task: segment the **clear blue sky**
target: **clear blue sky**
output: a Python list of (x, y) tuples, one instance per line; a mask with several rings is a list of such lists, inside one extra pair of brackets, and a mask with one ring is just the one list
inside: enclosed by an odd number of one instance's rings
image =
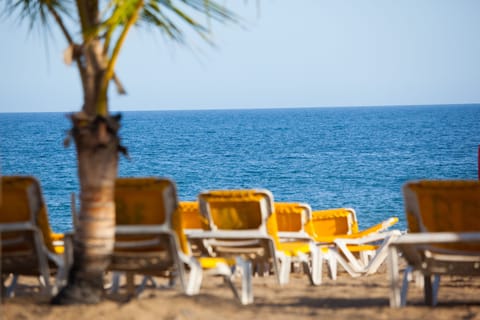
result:
[[(110, 91), (111, 110), (148, 110), (216, 108), (303, 107), (422, 104), (480, 103), (480, 1), (476, 0), (273, 0), (260, 0), (260, 11), (255, 0), (222, 1), (245, 17), (247, 27), (213, 25), (213, 32), (216, 48), (209, 47), (196, 38), (192, 38), (191, 50), (176, 45), (155, 33), (140, 29), (134, 31), (129, 37), (119, 60), (117, 71), (128, 92), (128, 96), (118, 96), (114, 89)], [(19, 27), (13, 19), (0, 21), (0, 38), (2, 42), (0, 53), (0, 112), (19, 111), (77, 111), (83, 102), (76, 68), (63, 65), (64, 39), (56, 32), (48, 41), (48, 49), (44, 39), (35, 32), (28, 35), (26, 27)]]

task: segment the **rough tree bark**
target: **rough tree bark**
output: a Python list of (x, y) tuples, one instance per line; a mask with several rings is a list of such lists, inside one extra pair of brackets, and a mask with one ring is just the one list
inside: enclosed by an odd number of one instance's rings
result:
[(72, 133), (76, 146), (80, 184), (80, 209), (74, 237), (74, 263), (69, 274), (68, 285), (52, 300), (52, 304), (69, 304), (73, 303), (90, 304), (97, 303), (101, 300), (103, 293), (103, 282), (104, 272), (108, 266), (114, 242), (115, 219), (114, 190), (115, 179), (117, 175), (119, 143), (118, 133), (119, 125), (119, 117), (100, 117), (90, 118), (82, 113), (71, 115), (73, 126)]

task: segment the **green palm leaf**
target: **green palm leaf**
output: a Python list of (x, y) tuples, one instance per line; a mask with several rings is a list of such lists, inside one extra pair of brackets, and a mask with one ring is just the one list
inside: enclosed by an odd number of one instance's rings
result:
[(51, 11), (53, 10), (65, 16), (70, 17), (69, 11), (70, 12), (72, 1), (66, 0), (62, 1), (56, 0), (3, 0), (4, 11), (3, 9), (1, 17), (16, 15), (21, 22), (28, 20), (29, 27), (32, 29), (37, 25), (48, 27), (51, 22)]

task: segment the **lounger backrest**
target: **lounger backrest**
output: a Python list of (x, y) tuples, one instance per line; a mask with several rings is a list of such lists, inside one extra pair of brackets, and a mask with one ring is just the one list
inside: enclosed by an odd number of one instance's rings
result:
[(312, 211), (312, 218), (308, 227), (308, 232), (315, 236), (321, 237), (341, 235), (350, 234), (358, 232), (358, 223), (354, 209), (348, 208), (334, 208), (336, 209), (318, 210)]
[(274, 206), (278, 227), (278, 231), (283, 232), (300, 232), (304, 231), (305, 225), (309, 221), (311, 220), (311, 214), (312, 216), (310, 205), (302, 203), (297, 203), (275, 202)]
[[(480, 181), (456, 180), (424, 180), (422, 181), (410, 182), (404, 185), (403, 190), (406, 214), (409, 232), (413, 233), (418, 232), (480, 232)], [(472, 246), (462, 245), (456, 249), (479, 250), (480, 245)], [(448, 248), (453, 248), (449, 244)]]
[[(35, 178), (27, 176), (3, 176), (1, 180), (2, 186), (1, 190), (2, 194), (1, 196), (2, 200), (0, 204), (0, 224), (19, 223), (28, 223), (39, 228), (42, 233), (44, 243), (49, 251), (56, 252), (53, 245), (53, 233), (50, 226), (45, 203), (43, 199), (40, 184)], [(5, 233), (1, 238), (17, 237), (16, 233)], [(12, 245), (11, 250), (17, 250)]]
[(209, 227), (212, 230), (247, 230), (266, 229), (266, 223), (272, 212), (273, 207), (269, 197), (260, 191), (254, 190), (215, 190), (211, 191), (203, 192), (199, 195), (199, 200), (202, 214), (208, 215)]
[(198, 231), (204, 229), (208, 229), (208, 224), (200, 213), (199, 208), (198, 202), (194, 201), (184, 201), (179, 203), (177, 209), (174, 214), (175, 221), (174, 226), (175, 231), (179, 240), (180, 246), (184, 254), (191, 255), (192, 251), (187, 238), (187, 232)]
[(167, 179), (149, 178), (117, 178), (115, 187), (116, 223), (124, 226), (130, 224), (137, 225), (164, 225), (170, 228), (172, 215), (177, 206), (176, 193), (175, 187), (171, 181)]
[(182, 224), (184, 229), (202, 229), (207, 228), (208, 224), (200, 213), (199, 205), (197, 201), (180, 201), (177, 209), (182, 219)]
[(270, 191), (263, 189), (249, 189), (245, 190), (215, 190), (203, 192), (199, 194), (200, 212), (208, 221), (208, 228), (211, 230), (248, 230), (257, 231), (273, 238), (274, 241), (277, 245), (279, 241), (278, 234), (278, 228), (273, 205), (273, 196)]
[(2, 201), (0, 205), (0, 223), (7, 223), (28, 222), (35, 223), (36, 219), (32, 212), (38, 213), (40, 204), (29, 200), (29, 198), (34, 200), (36, 195), (34, 181), (26, 177), (7, 177), (3, 176), (1, 181), (2, 185)]
[[(182, 251), (189, 252), (189, 250), (182, 226), (181, 215), (176, 213), (178, 202), (175, 184), (170, 179), (164, 178), (117, 178), (115, 186), (116, 224), (125, 226), (152, 225), (161, 226), (166, 233), (172, 230), (176, 233)], [(121, 241), (128, 241), (128, 237), (122, 236)], [(139, 237), (136, 237), (131, 240), (139, 241)], [(143, 238), (148, 239), (149, 235)]]

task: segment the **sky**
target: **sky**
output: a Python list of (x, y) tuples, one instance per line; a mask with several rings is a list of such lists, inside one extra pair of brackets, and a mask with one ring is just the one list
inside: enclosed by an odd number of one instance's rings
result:
[[(116, 71), (127, 90), (127, 96), (121, 96), (111, 89), (109, 99), (111, 111), (147, 110), (303, 107), (411, 105), (480, 103), (480, 1), (476, 0), (263, 0), (219, 0), (244, 18), (243, 26), (212, 24), (212, 36), (216, 46), (209, 46), (196, 37), (189, 37), (189, 48), (176, 45), (158, 33), (139, 28), (132, 31), (120, 55)], [(76, 68), (63, 64), (63, 52), (67, 46), (61, 35), (55, 31), (47, 39), (35, 31), (29, 33), (26, 25), (19, 25), (15, 19), (0, 19), (0, 38), (2, 42), (0, 53), (0, 112), (71, 112), (80, 110), (82, 103), (82, 92)]]

